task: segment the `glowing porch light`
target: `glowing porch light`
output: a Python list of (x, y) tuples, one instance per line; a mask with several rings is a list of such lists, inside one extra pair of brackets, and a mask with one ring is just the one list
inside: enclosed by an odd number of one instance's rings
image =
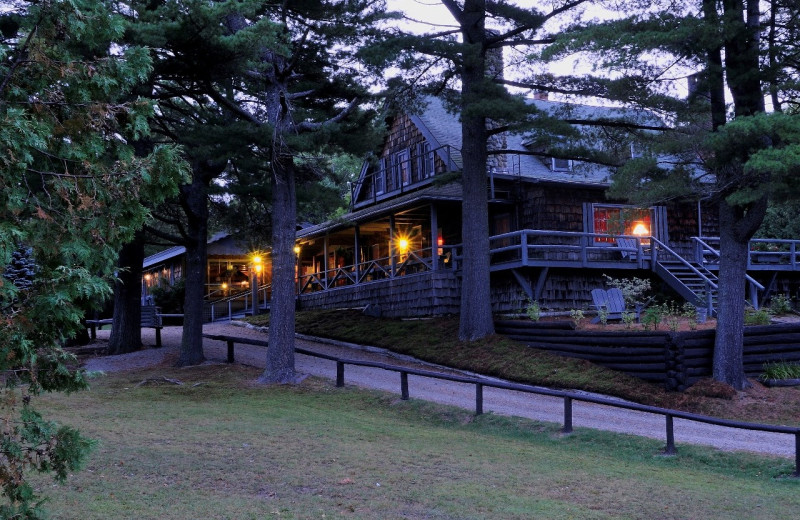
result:
[(294, 253), (299, 256), (301, 249), (299, 245), (295, 245), (293, 249)]
[(398, 249), (401, 254), (405, 254), (408, 251), (409, 247), (409, 242), (407, 238), (401, 237), (399, 238), (398, 238), (396, 242)]
[(649, 236), (650, 232), (646, 225), (642, 222), (636, 222), (632, 232), (633, 235), (641, 237), (645, 236)]

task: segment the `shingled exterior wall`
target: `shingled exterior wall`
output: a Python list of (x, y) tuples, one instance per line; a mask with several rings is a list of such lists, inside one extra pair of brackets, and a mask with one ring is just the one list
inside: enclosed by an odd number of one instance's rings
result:
[(347, 308), (365, 307), (370, 304), (380, 306), (382, 316), (395, 318), (408, 317), (416, 317), (447, 314), (458, 314), (460, 306), (460, 281), (452, 271), (436, 271), (398, 277), (391, 279), (300, 295), (300, 308), (304, 310), (314, 309)]

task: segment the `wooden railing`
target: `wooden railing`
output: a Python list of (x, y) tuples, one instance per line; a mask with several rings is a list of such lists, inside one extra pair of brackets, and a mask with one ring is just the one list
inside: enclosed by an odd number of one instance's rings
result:
[[(603, 397), (598, 397), (582, 393), (551, 389), (471, 376), (463, 376), (391, 365), (377, 362), (348, 359), (320, 353), (301, 348), (295, 348), (296, 353), (333, 361), (336, 365), (336, 387), (345, 387), (345, 369), (347, 365), (375, 368), (398, 373), (400, 377), (400, 394), (402, 400), (410, 400), (409, 375), (466, 384), (475, 386), (475, 415), (483, 415), (484, 403), (483, 392), (485, 387), (559, 398), (563, 400), (563, 426), (561, 431), (566, 434), (573, 432), (573, 401), (583, 402), (663, 416), (665, 420), (665, 442), (664, 453), (668, 455), (676, 455), (674, 424), (674, 418), (737, 429), (792, 435), (795, 440), (795, 469), (793, 476), (800, 477), (800, 427), (794, 427), (736, 421), (640, 404)], [(228, 342), (228, 362), (234, 362), (234, 349), (235, 343), (252, 344), (267, 346), (264, 342), (229, 336), (207, 336), (208, 338)]]
[(447, 144), (436, 149), (427, 151), (421, 156), (414, 155), (409, 148), (408, 158), (403, 161), (372, 169), (358, 181), (351, 185), (351, 209), (368, 204), (373, 204), (386, 198), (390, 198), (419, 187), (430, 184), (435, 176), (447, 172), (456, 170), (457, 166), (453, 160), (455, 149)]
[(305, 293), (355, 285), (436, 270), (448, 270), (457, 269), (457, 258), (458, 246), (437, 247), (442, 252), (436, 255), (435, 260), (431, 248), (410, 251), (388, 257), (373, 259), (358, 263), (307, 274), (298, 277), (298, 293)]
[[(789, 270), (793, 271), (800, 270), (800, 240), (774, 239), (752, 239), (749, 243), (748, 270)], [(720, 241), (719, 237), (694, 237), (696, 261), (712, 266), (719, 264), (719, 245)]]
[(533, 230), (527, 229), (490, 237), (490, 258), (494, 269), (517, 265), (536, 265), (556, 267), (627, 267), (645, 268), (650, 266), (649, 249), (649, 237), (632, 236), (628, 235), (612, 236), (606, 234)]
[[(204, 312), (206, 321), (214, 321), (222, 319), (231, 319), (236, 315), (252, 312), (254, 304), (252, 292), (251, 288), (218, 300), (206, 302)], [(271, 284), (263, 284), (258, 288), (256, 306), (262, 303), (266, 306), (271, 296)]]
[[(672, 250), (669, 246), (653, 237), (626, 235), (615, 236), (595, 233), (535, 230), (528, 229), (491, 236), (489, 253), (492, 271), (526, 266), (587, 268), (604, 269), (655, 269), (658, 261), (672, 261), (682, 263), (709, 283), (709, 288), (714, 289), (715, 282), (708, 272), (701, 272), (695, 265), (703, 266), (702, 271), (718, 263), (719, 252), (713, 247), (718, 238), (695, 238), (695, 259), (687, 259)], [(366, 283), (434, 270), (432, 248), (425, 248), (391, 256), (303, 275), (298, 278), (298, 293), (304, 293)], [(748, 269), (800, 270), (800, 241), (758, 239), (751, 242), (752, 248), (770, 248), (783, 247), (781, 251), (751, 251)], [(441, 249), (441, 254), (437, 255), (436, 269), (458, 270), (462, 245), (451, 245)], [(747, 280), (754, 288), (764, 290), (756, 280), (748, 275)], [(769, 255), (770, 263), (761, 258), (762, 254)], [(697, 261), (694, 266), (690, 260)]]

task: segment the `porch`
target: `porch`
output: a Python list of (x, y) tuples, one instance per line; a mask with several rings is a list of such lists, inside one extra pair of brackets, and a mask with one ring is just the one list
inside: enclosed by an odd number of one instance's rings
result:
[[(653, 273), (682, 297), (708, 309), (711, 315), (715, 310), (719, 263), (718, 238), (693, 237), (690, 244), (681, 244), (680, 250), (691, 252), (682, 254), (668, 244), (652, 236), (612, 235), (595, 233), (534, 230), (529, 229), (490, 236), (490, 268), (493, 273), (507, 272), (512, 275), (529, 299), (540, 301), (547, 276), (555, 269), (599, 272), (612, 271), (640, 271)], [(338, 263), (329, 268), (303, 273), (298, 269), (297, 288), (300, 301), (324, 305), (321, 295), (313, 298), (309, 295), (334, 291), (344, 291), (336, 300), (343, 304), (349, 301), (344, 293), (375, 284), (377, 288), (369, 290), (374, 301), (381, 301), (378, 285), (417, 276), (436, 273), (439, 279), (450, 277), (455, 280), (460, 276), (461, 244), (431, 247), (411, 248), (405, 241), (388, 248), (391, 254), (351, 264)], [(750, 288), (750, 303), (757, 307), (768, 294), (779, 271), (800, 271), (800, 241), (756, 239), (752, 244), (748, 268), (752, 275), (761, 275), (762, 282), (748, 274), (746, 282)], [(761, 248), (782, 248), (765, 256)], [(444, 307), (451, 310), (454, 303), (448, 302)], [(535, 273), (532, 277), (521, 273)]]

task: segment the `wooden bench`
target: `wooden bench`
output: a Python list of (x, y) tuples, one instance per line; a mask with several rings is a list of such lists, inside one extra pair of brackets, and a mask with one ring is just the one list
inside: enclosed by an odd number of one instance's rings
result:
[[(151, 328), (155, 329), (156, 335), (156, 348), (162, 347), (161, 330), (163, 328), (161, 316), (158, 306), (150, 305), (145, 305), (141, 307), (141, 328)], [(96, 320), (86, 320), (86, 324), (90, 329), (90, 336), (92, 340), (96, 340), (96, 328), (105, 325), (109, 325), (113, 324), (113, 319), (100, 319)]]
[(227, 344), (227, 363), (234, 363), (234, 344), (239, 343), (259, 346), (268, 347), (268, 341), (251, 339), (247, 338), (222, 335), (204, 334), (201, 337), (208, 339), (220, 341), (225, 341)]

